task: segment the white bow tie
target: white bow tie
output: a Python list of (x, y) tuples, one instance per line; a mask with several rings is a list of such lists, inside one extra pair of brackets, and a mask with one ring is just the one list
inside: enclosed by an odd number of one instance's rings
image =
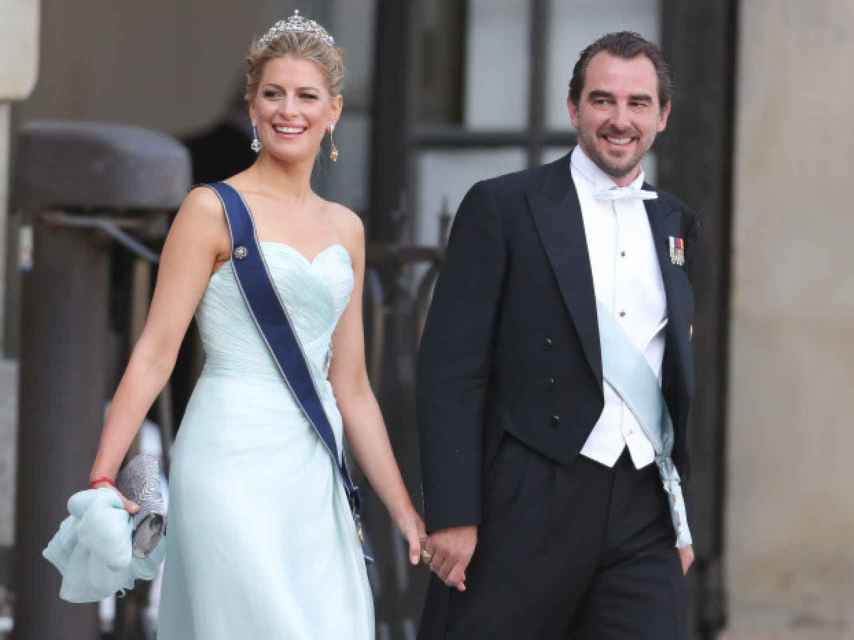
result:
[(612, 201), (631, 199), (650, 200), (659, 198), (657, 192), (631, 187), (613, 187), (598, 191), (593, 195), (596, 200)]

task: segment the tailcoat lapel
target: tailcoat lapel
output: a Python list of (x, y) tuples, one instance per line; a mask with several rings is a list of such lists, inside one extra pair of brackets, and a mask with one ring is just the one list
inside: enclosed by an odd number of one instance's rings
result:
[[(545, 167), (543, 178), (533, 183), (527, 193), (528, 202), (542, 243), (556, 278), (561, 295), (576, 328), (587, 360), (598, 383), (602, 382), (601, 350), (596, 311), (595, 294), (583, 220), (577, 194), (570, 172), (570, 154)], [(659, 262), (666, 294), (669, 320), (666, 331), (668, 350), (672, 350), (680, 375), (674, 376), (680, 392), (689, 397), (693, 395), (694, 379), (689, 340), (690, 312), (690, 284), (683, 267), (673, 264), (669, 256), (668, 241), (670, 236), (681, 237), (681, 217), (678, 212), (658, 199), (644, 201)], [(651, 185), (644, 185), (644, 189), (655, 190)]]
[[(694, 382), (691, 355), (689, 329), (692, 320), (689, 308), (691, 294), (689, 281), (683, 267), (673, 263), (669, 253), (669, 237), (681, 237), (681, 218), (679, 212), (668, 206), (659, 199), (644, 201), (659, 262), (667, 300), (668, 322), (666, 331), (668, 350), (673, 349), (676, 362), (680, 375), (675, 376), (676, 383), (680, 386), (680, 391), (692, 397)], [(655, 190), (651, 185), (645, 184), (644, 189)]]
[(601, 351), (592, 274), (583, 221), (577, 194), (570, 172), (570, 155), (546, 166), (544, 179), (533, 184), (526, 194), (537, 229), (556, 278), (562, 297), (575, 325), (583, 350), (598, 384), (602, 383)]

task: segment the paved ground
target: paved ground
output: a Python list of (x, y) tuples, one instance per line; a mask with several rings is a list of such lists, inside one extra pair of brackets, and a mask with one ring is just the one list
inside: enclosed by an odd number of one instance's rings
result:
[(780, 594), (778, 604), (753, 604), (734, 598), (730, 607), (730, 628), (719, 640), (854, 640), (854, 585), (845, 589), (826, 594), (820, 601), (806, 602), (785, 602), (787, 596)]

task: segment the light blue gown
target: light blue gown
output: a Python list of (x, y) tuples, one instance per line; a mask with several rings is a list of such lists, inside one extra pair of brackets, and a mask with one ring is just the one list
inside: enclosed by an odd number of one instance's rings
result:
[[(373, 604), (360, 544), (344, 490), (330, 456), (299, 410), (276, 369), (241, 296), (230, 262), (213, 274), (196, 314), (206, 357), (204, 368), (187, 408), (173, 450), (164, 582), (159, 617), (158, 640), (233, 640), (246, 638), (269, 640), (374, 640)], [(311, 262), (288, 244), (260, 242), (273, 279), (303, 345), (340, 448), (343, 438), (341, 417), (327, 376), (333, 331), (351, 296), (354, 275), (347, 250), (338, 244), (326, 248)]]

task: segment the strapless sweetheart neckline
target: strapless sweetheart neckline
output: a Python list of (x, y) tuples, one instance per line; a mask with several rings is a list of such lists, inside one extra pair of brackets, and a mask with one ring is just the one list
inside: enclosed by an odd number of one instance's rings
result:
[[(307, 258), (300, 250), (289, 244), (280, 241), (264, 240), (260, 240), (259, 244), (266, 248), (270, 247), (282, 249), (298, 257), (308, 268), (313, 268), (320, 259), (325, 255), (329, 254), (335, 249), (339, 249), (346, 255), (348, 264), (352, 271), (352, 259), (349, 252), (343, 244), (339, 243), (333, 243), (323, 248), (311, 259)], [(211, 275), (211, 280), (219, 274), (227, 266), (233, 261), (230, 259), (221, 264)]]
[(338, 248), (344, 251), (348, 258), (348, 262), (353, 263), (348, 250), (340, 243), (333, 243), (320, 250), (314, 257), (310, 259), (301, 251), (292, 245), (281, 241), (263, 240), (259, 240), (260, 244), (283, 248), (292, 252), (297, 255), (310, 265), (312, 265), (325, 254), (334, 249)]

